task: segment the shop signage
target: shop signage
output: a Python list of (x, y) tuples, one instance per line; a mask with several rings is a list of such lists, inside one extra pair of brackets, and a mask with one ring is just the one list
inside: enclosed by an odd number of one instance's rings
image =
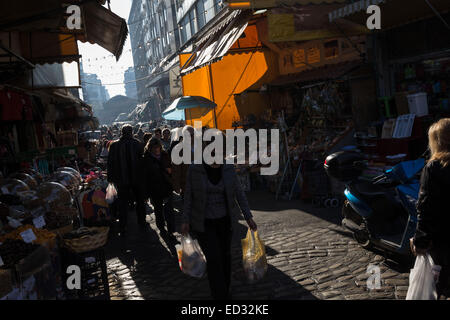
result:
[(308, 64), (320, 63), (321, 59), (321, 51), (319, 47), (311, 47), (313, 48), (308, 48), (307, 58), (308, 60)]
[(170, 97), (172, 98), (176, 98), (182, 95), (183, 91), (182, 88), (181, 77), (178, 77), (180, 70), (180, 68), (181, 67), (177, 66), (169, 70), (169, 79)]
[(297, 49), (292, 52), (292, 57), (293, 65), (295, 68), (299, 68), (306, 65), (305, 64), (306, 58), (305, 49)]
[[(296, 73), (311, 69), (316, 67), (320, 67), (329, 64), (334, 64), (348, 61), (352, 61), (357, 58), (358, 52), (352, 48), (354, 46), (345, 39), (339, 38), (338, 39), (318, 40), (311, 41), (295, 46), (283, 48), (279, 55), (279, 70), (281, 75)], [(359, 43), (364, 42), (359, 37), (355, 37), (351, 40), (355, 43)]]

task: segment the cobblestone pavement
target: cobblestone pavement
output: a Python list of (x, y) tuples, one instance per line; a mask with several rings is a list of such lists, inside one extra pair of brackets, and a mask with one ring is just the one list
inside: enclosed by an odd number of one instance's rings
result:
[[(328, 299), (332, 300), (389, 299), (404, 299), (408, 288), (408, 275), (409, 266), (400, 267), (392, 261), (371, 251), (361, 248), (343, 228), (339, 226), (339, 212), (335, 209), (315, 209), (299, 201), (279, 202), (273, 200), (273, 195), (263, 193), (249, 196), (249, 200), (260, 235), (265, 242), (268, 262), (268, 271), (266, 277), (256, 284), (248, 284), (243, 281), (242, 258), (240, 239), (245, 237), (247, 229), (242, 220), (235, 228), (232, 251), (232, 299)], [(135, 228), (134, 216), (130, 215), (131, 235), (124, 239), (112, 235), (107, 250), (107, 254), (111, 299), (163, 299), (174, 300), (210, 298), (208, 283), (206, 279), (194, 279), (183, 274), (179, 268), (174, 245), (158, 236), (152, 215), (146, 216), (153, 230), (143, 234)], [(381, 273), (379, 289), (368, 290), (367, 281), (371, 275), (368, 271), (369, 265), (378, 267)]]

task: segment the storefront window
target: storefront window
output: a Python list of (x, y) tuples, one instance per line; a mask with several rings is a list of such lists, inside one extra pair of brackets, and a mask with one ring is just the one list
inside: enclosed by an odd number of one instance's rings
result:
[(182, 18), (180, 29), (181, 27), (181, 33), (182, 43), (185, 43), (191, 36), (191, 32), (189, 20), (189, 15), (187, 15), (183, 20)]
[(186, 16), (184, 20), (185, 20), (185, 24), (186, 34), (187, 40), (191, 38), (192, 34), (191, 25), (189, 20), (189, 16), (190, 15)]
[(201, 29), (205, 24), (205, 15), (204, 11), (205, 11), (203, 0), (199, 0), (196, 5), (197, 23), (199, 29)]
[(198, 31), (196, 27), (196, 22), (194, 10), (193, 8), (191, 11), (190, 9), (189, 18), (191, 27), (191, 31), (193, 35), (194, 34)]
[(215, 15), (214, 6), (214, 1), (212, 0), (203, 0), (204, 4), (205, 12), (206, 23), (210, 21), (214, 16)]
[(223, 7), (223, 0), (214, 0), (215, 8), (215, 10), (216, 14), (221, 11), (221, 10)]

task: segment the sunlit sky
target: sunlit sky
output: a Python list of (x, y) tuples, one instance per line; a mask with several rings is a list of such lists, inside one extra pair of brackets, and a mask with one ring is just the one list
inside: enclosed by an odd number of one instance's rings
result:
[[(124, 71), (133, 65), (132, 52), (128, 51), (131, 49), (129, 35), (128, 36), (124, 46), (121, 58), (116, 63), (116, 58), (110, 56), (113, 54), (96, 44), (78, 42), (79, 52), (82, 57), (83, 69), (85, 73), (96, 73), (103, 84), (123, 83), (124, 79)], [(110, 0), (111, 9), (114, 13), (128, 21), (129, 12), (131, 8), (132, 0)], [(111, 98), (117, 95), (125, 95), (125, 88), (123, 84), (119, 85), (106, 85), (106, 90), (108, 91)]]

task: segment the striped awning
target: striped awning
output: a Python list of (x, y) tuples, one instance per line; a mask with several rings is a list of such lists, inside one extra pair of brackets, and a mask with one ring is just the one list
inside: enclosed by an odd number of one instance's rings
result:
[(196, 43), (197, 47), (189, 59), (181, 69), (180, 73), (183, 75), (190, 73), (202, 67), (220, 60), (226, 55), (228, 51), (244, 32), (252, 15), (247, 11), (245, 11), (236, 16), (225, 25), (223, 25), (217, 30), (217, 25), (212, 25), (210, 28), (216, 30), (212, 36), (208, 34), (210, 32), (205, 33), (206, 41), (201, 37), (196, 39)]
[(382, 3), (386, 2), (386, 0), (360, 0), (342, 7), (329, 13), (329, 21), (332, 22), (337, 19), (344, 18), (355, 13), (363, 11), (366, 12), (368, 7), (371, 5), (378, 5)]

